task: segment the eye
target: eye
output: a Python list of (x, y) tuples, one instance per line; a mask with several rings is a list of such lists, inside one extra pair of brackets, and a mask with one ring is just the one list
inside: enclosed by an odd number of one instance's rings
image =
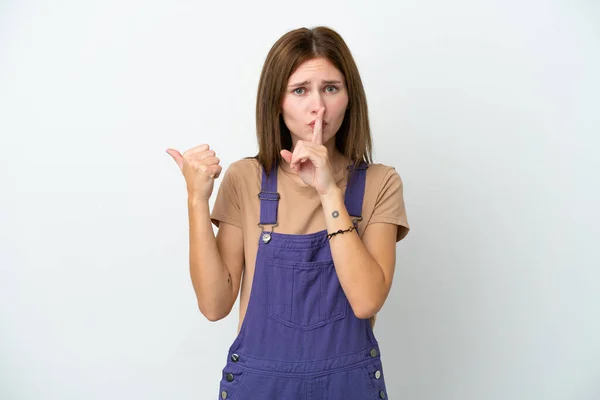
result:
[(305, 94), (303, 93), (305, 92), (300, 93), (297, 91), (301, 90), (299, 91), (303, 91), (306, 89), (299, 87), (301, 88), (298, 88), (294, 89), (293, 93), (299, 95)]
[[(336, 86), (332, 85), (325, 87), (325, 91), (329, 93), (334, 93), (338, 91), (340, 89)], [(329, 90), (329, 89), (333, 89), (334, 90)]]

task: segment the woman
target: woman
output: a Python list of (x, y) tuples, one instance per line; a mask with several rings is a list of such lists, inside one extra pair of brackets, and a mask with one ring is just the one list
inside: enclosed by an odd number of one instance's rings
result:
[[(391, 287), (395, 264), (395, 244), (408, 234), (401, 179), (393, 167), (371, 163), (371, 140), (366, 98), (358, 70), (347, 46), (337, 33), (325, 27), (289, 31), (274, 44), (265, 61), (260, 79), (256, 107), (258, 156), (233, 162), (223, 177), (211, 215), (208, 202), (221, 167), (214, 151), (207, 144), (190, 149), (182, 155), (174, 149), (167, 150), (181, 168), (187, 183), (190, 232), (190, 272), (200, 311), (212, 322), (228, 316), (241, 287), (239, 333), (230, 347), (220, 386), (220, 399), (354, 399), (387, 398), (378, 343), (373, 333), (374, 317), (383, 305)], [(210, 221), (219, 228), (215, 239)]]

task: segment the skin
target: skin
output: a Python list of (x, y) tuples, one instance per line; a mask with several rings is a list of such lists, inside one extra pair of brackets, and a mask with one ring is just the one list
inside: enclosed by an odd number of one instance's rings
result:
[[(327, 60), (322, 58), (317, 58), (305, 62), (297, 68), (288, 80), (288, 86), (282, 102), (282, 117), (291, 134), (293, 149), (293, 153), (284, 149), (281, 153), (282, 157), (288, 162), (291, 170), (299, 175), (305, 184), (312, 186), (317, 182), (321, 182), (326, 176), (325, 165), (310, 163), (306, 163), (307, 157), (296, 158), (296, 155), (319, 150), (324, 145), (335, 171), (347, 163), (343, 156), (335, 149), (335, 135), (342, 124), (348, 104), (348, 95), (343, 74)], [(335, 180), (323, 182), (331, 188), (335, 185)], [(315, 188), (321, 195), (327, 188), (320, 186)], [(315, 180), (315, 174), (321, 174), (319, 180)], [(314, 123), (314, 127), (309, 124)]]
[[(328, 233), (348, 229), (353, 225), (344, 203), (344, 194), (335, 182), (333, 165), (347, 162), (335, 148), (335, 134), (341, 125), (348, 102), (348, 97), (342, 73), (333, 66), (328, 60), (319, 58), (305, 62), (291, 75), (288, 84), (288, 89), (282, 103), (282, 112), (284, 120), (292, 136), (293, 151), (282, 150), (281, 154), (291, 171), (295, 172), (303, 183), (314, 188), (319, 194), (325, 215)], [(391, 287), (395, 265), (395, 241), (397, 228), (394, 224), (380, 223), (369, 224), (361, 240), (355, 230), (331, 237), (330, 245), (336, 271), (343, 289), (357, 318), (367, 318), (376, 314), (383, 305)], [(295, 82), (303, 82), (302, 90), (296, 90)], [(328, 82), (337, 81), (337, 89), (332, 89)], [(308, 124), (314, 120), (314, 129)]]
[[(349, 101), (342, 73), (325, 59), (314, 59), (303, 63), (289, 78), (287, 91), (282, 102), (281, 112), (292, 137), (293, 151), (283, 150), (280, 154), (286, 162), (282, 167), (296, 175), (298, 181), (315, 189), (321, 201), (328, 233), (347, 229), (353, 225), (344, 203), (344, 194), (334, 181), (334, 172), (349, 162), (335, 149), (334, 137), (341, 124)], [(215, 180), (221, 171), (218, 159), (208, 145), (201, 145), (187, 151), (182, 155), (175, 149), (166, 150), (177, 162), (187, 182), (190, 226), (190, 272), (200, 311), (211, 321), (222, 319), (230, 313), (239, 292), (244, 264), (243, 233), (241, 228), (225, 223), (220, 224), (216, 239), (212, 231), (208, 203)], [(329, 242), (338, 279), (357, 318), (366, 319), (376, 314), (384, 304), (392, 284), (396, 258), (396, 224), (374, 223), (368, 225), (361, 239), (354, 230), (333, 236)], [(249, 293), (240, 304), (240, 327), (247, 307)], [(246, 271), (250, 278), (255, 271)], [(334, 85), (327, 81), (338, 81)]]

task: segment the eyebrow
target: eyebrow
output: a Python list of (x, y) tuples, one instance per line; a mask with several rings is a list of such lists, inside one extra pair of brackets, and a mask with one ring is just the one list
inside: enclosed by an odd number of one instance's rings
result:
[[(307, 85), (311, 83), (310, 81), (305, 81), (297, 83), (288, 86), (288, 88), (297, 87)], [(341, 84), (342, 82), (338, 80), (324, 80), (320, 83), (325, 84)]]

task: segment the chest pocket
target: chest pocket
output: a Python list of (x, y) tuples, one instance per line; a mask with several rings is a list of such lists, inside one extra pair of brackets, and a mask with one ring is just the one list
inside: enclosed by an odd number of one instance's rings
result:
[(284, 260), (273, 258), (268, 262), (268, 317), (288, 326), (307, 330), (317, 328), (341, 319), (345, 317), (348, 303), (336, 273), (333, 260), (308, 262)]

